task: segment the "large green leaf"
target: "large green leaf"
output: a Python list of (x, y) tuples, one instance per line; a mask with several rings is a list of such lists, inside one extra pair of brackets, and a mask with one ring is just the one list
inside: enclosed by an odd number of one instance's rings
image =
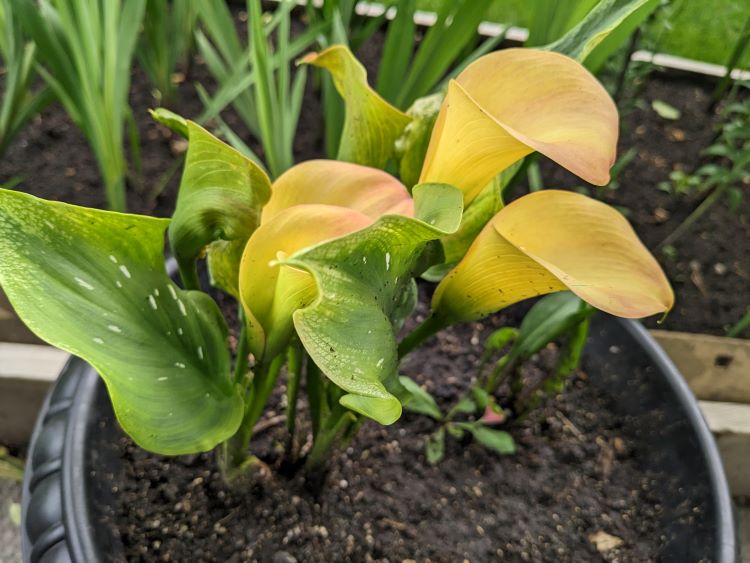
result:
[(564, 291), (548, 295), (540, 299), (529, 311), (524, 318), (520, 327), (515, 341), (508, 355), (508, 362), (523, 361), (539, 351), (549, 343), (574, 328), (592, 313), (593, 309), (589, 307), (579, 298), (571, 292)]
[(533, 3), (532, 20), (529, 29), (529, 35), (525, 47), (535, 47), (553, 42), (561, 37), (583, 19), (586, 14), (597, 4), (599, 0), (558, 0), (553, 2), (539, 1)]
[(398, 358), (393, 316), (403, 302), (403, 292), (412, 290), (412, 277), (419, 274), (426, 266), (420, 258), (428, 244), (458, 228), (462, 209), (462, 194), (449, 185), (426, 184), (414, 188), (416, 219), (397, 215), (385, 215), (369, 227), (346, 236), (296, 253), (280, 262), (307, 270), (315, 277), (319, 295), (313, 304), (294, 313), (294, 327), (308, 352), (327, 377), (348, 393), (342, 397), (340, 404), (385, 424), (393, 423), (401, 415), (401, 403), (385, 388), (384, 381), (396, 377)]
[(326, 69), (330, 73), (337, 90), (344, 100), (346, 109), (344, 125), (337, 159), (383, 169), (394, 154), (396, 141), (412, 118), (391, 105), (382, 98), (368, 85), (366, 70), (345, 45), (335, 45), (319, 53), (309, 53), (300, 62)]
[(558, 40), (544, 48), (567, 55), (577, 60), (593, 71), (598, 70), (604, 62), (648, 16), (659, 5), (659, 0), (601, 0), (575, 27)]
[[(169, 228), (170, 246), (178, 262), (183, 279), (193, 288), (198, 288), (195, 270), (196, 260), (210, 243), (220, 240), (237, 242), (229, 248), (225, 246), (212, 246), (210, 250), (220, 255), (209, 262), (214, 265), (222, 263), (222, 271), (235, 271), (234, 275), (215, 276), (221, 283), (221, 288), (237, 296), (237, 275), (241, 253), (236, 251), (236, 247), (244, 244), (260, 222), (260, 210), (270, 197), (271, 186), (269, 178), (256, 163), (220, 140), (192, 121), (187, 121), (183, 124), (187, 131), (189, 144), (175, 212)], [(183, 125), (171, 115), (155, 113), (155, 117), (169, 126)]]
[(38, 337), (91, 363), (105, 381), (120, 425), (143, 448), (163, 454), (182, 454), (208, 450), (235, 433), (242, 417), (243, 402), (229, 377), (230, 360), (226, 343), (227, 329), (216, 304), (206, 294), (178, 289), (165, 273), (163, 247), (168, 220), (87, 209), (56, 202), (47, 202), (19, 192), (0, 190), (0, 283), (20, 317)]

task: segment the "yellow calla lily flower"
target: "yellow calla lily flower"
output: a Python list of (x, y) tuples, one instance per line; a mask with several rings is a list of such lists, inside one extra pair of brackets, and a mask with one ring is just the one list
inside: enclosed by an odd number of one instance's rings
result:
[(618, 134), (618, 116), (616, 106), (600, 83), (581, 65), (573, 59), (554, 52), (521, 48), (501, 50), (479, 58), (449, 83), (448, 92), (436, 122), (422, 169), (420, 182), (440, 182), (457, 186), (465, 195), (465, 204), (470, 203), (495, 175), (531, 152), (538, 151), (592, 184), (603, 185), (609, 182), (609, 168), (614, 164)]
[(656, 261), (640, 241), (627, 220), (613, 208), (601, 202), (574, 192), (546, 190), (527, 195), (506, 206), (489, 222), (474, 242), (463, 259), (443, 280), (434, 293), (432, 305), (436, 314), (448, 322), (464, 321), (478, 319), (526, 298), (568, 289), (595, 307), (611, 314), (628, 318), (643, 317), (667, 311), (673, 306), (674, 296), (666, 277)]
[(316, 296), (315, 282), (309, 272), (276, 263), (299, 250), (361, 230), (386, 213), (414, 216), (414, 203), (405, 186), (385, 172), (364, 166), (337, 161), (314, 160), (299, 164), (281, 175), (272, 186), (272, 195), (261, 216), (261, 224), (248, 241), (241, 260), (239, 281), (240, 297), (247, 320), (251, 352), (258, 357), (266, 355), (272, 357), (282, 351), (292, 331), (292, 315), (295, 310), (309, 304)]

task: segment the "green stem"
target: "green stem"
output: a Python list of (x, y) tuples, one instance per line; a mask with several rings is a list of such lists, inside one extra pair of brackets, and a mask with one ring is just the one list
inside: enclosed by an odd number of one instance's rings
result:
[(314, 442), (305, 464), (306, 471), (309, 471), (320, 467), (328, 457), (332, 448), (336, 445), (336, 441), (338, 437), (347, 434), (351, 427), (357, 423), (357, 417), (354, 413), (343, 407), (337, 405), (332, 412), (323, 430), (318, 435)]
[(243, 308), (240, 304), (238, 310), (239, 321), (241, 326), (236, 353), (236, 360), (234, 372), (234, 382), (242, 384), (248, 371), (249, 357), (249, 345), (247, 331), (247, 324)]
[(742, 57), (750, 42), (750, 16), (746, 21), (729, 59), (727, 63), (726, 72), (718, 84), (712, 95), (712, 101), (709, 109), (713, 110), (721, 99), (722, 99), (732, 80), (731, 75), (732, 71), (738, 66)]
[(313, 440), (317, 439), (322, 424), (322, 420), (327, 417), (328, 411), (325, 387), (318, 367), (311, 359), (307, 362), (306, 373), (306, 388), (310, 410), (310, 414), (313, 436)]
[(254, 428), (267, 401), (285, 359), (284, 355), (280, 355), (270, 362), (261, 363), (256, 371), (255, 376), (248, 393), (250, 397), (246, 405), (245, 413), (239, 428), (236, 433), (221, 445), (219, 452), (219, 463), (225, 480), (230, 481), (242, 473), (243, 469), (252, 461), (252, 456), (247, 452)]
[(400, 342), (398, 346), (398, 357), (401, 359), (414, 349), (433, 336), (449, 324), (442, 318), (432, 315), (419, 325)]
[(516, 366), (510, 364), (508, 355), (501, 358), (496, 364), (488, 377), (484, 387), (484, 390), (489, 393), (493, 393), (501, 382), (505, 380), (509, 373)]
[(287, 402), (286, 423), (288, 434), (288, 439), (286, 448), (287, 458), (293, 462), (295, 455), (294, 448), (296, 427), (297, 405), (300, 383), (305, 357), (301, 344), (296, 342), (289, 347), (287, 358), (288, 373), (287, 390)]
[(668, 236), (658, 245), (658, 249), (672, 244), (690, 230), (695, 223), (714, 205), (730, 185), (727, 181), (716, 186), (713, 190), (693, 212)]
[(200, 290), (200, 284), (198, 276), (196, 262), (194, 261), (190, 264), (186, 266), (178, 259), (178, 264), (180, 277), (186, 290)]
[(727, 337), (739, 337), (750, 325), (750, 310), (727, 332)]

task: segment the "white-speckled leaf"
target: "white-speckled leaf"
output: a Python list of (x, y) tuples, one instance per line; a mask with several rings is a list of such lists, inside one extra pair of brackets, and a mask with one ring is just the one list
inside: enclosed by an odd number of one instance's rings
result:
[(420, 257), (427, 244), (457, 229), (462, 211), (462, 194), (450, 185), (428, 184), (415, 187), (414, 191), (416, 219), (394, 215), (383, 216), (371, 226), (347, 236), (296, 253), (282, 262), (311, 271), (316, 281), (319, 295), (313, 304), (294, 313), (295, 328), (307, 351), (330, 380), (349, 393), (341, 398), (342, 405), (388, 425), (398, 419), (401, 413), (401, 403), (385, 388), (384, 381), (396, 375), (397, 363), (397, 349), (394, 324), (399, 322), (405, 292), (413, 291), (412, 277), (421, 273)]
[(226, 343), (227, 328), (215, 302), (204, 293), (180, 290), (165, 273), (163, 247), (168, 220), (87, 209), (56, 202), (49, 202), (16, 192), (0, 189), (0, 282), (18, 314), (34, 333), (51, 344), (85, 359), (95, 367), (106, 383), (119, 422), (141, 447), (162, 454), (182, 454), (208, 450), (235, 433), (242, 417), (243, 403), (229, 376), (230, 360)]

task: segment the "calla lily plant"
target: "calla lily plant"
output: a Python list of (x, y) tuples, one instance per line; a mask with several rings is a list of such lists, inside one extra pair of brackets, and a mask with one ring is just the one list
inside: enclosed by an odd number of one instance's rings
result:
[[(482, 56), (452, 80), (425, 127), (420, 113), (398, 111), (369, 87), (364, 69), (344, 46), (335, 46), (300, 61), (328, 70), (347, 108), (339, 159), (301, 162), (272, 182), (258, 166), (196, 124), (162, 110), (155, 117), (189, 139), (189, 146), (176, 209), (172, 221), (82, 208), (41, 200), (13, 191), (0, 191), (0, 282), (20, 316), (39, 337), (92, 363), (106, 383), (121, 427), (142, 447), (163, 454), (192, 453), (218, 447), (227, 476), (235, 475), (252, 460), (247, 446), (281, 371), (286, 365), (289, 432), (294, 433), (299, 388), (306, 389), (314, 440), (307, 451), (289, 451), (315, 468), (335, 445), (350, 438), (364, 419), (394, 424), (412, 398), (414, 386), (399, 378), (399, 358), (450, 324), (480, 319), (526, 298), (569, 290), (591, 305), (613, 315), (635, 318), (666, 312), (673, 306), (673, 295), (665, 275), (619, 211), (573, 191), (547, 190), (528, 194), (504, 205), (501, 187), (525, 156), (537, 151), (592, 184), (606, 185), (616, 152), (618, 117), (615, 105), (597, 80), (576, 60), (546, 50), (508, 49)], [(212, 283), (238, 300), (241, 330), (233, 369), (226, 324), (214, 300), (201, 290), (198, 264), (206, 258)], [(431, 316), (400, 341), (398, 337), (417, 300), (417, 278), (439, 269), (444, 275), (433, 294)], [(172, 281), (164, 270), (164, 233), (168, 230), (171, 253), (177, 258), (182, 284)], [(404, 170), (404, 162), (420, 168), (398, 178), (387, 171)]]

